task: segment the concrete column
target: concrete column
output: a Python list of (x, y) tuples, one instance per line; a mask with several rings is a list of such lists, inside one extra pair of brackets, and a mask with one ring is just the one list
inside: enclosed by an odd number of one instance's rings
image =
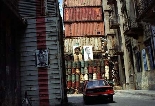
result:
[(125, 88), (125, 82), (126, 84), (125, 79), (125, 78), (122, 66), (125, 65), (121, 63), (121, 56), (119, 54), (118, 59), (119, 65), (118, 63), (119, 67), (119, 73), (120, 79), (120, 83), (123, 89)]
[[(128, 89), (129, 88), (128, 84), (129, 86), (129, 73), (128, 68), (129, 70), (128, 66), (129, 68), (128, 63), (129, 65), (128, 60), (129, 62), (128, 55), (129, 57), (128, 52), (126, 48), (125, 41), (124, 29), (123, 28), (124, 18), (122, 13), (121, 10), (122, 5), (119, 0), (117, 1), (118, 11), (118, 15), (120, 19), (120, 31), (122, 39), (122, 45), (121, 43), (122, 47), (121, 45), (122, 50), (124, 53), (124, 61), (125, 73), (125, 77), (124, 75), (126, 82), (125, 81), (126, 85), (125, 89)], [(121, 79), (123, 80), (123, 76)]]

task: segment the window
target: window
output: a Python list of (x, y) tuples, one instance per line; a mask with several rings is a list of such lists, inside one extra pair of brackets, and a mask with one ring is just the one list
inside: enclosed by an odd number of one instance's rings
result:
[(89, 81), (87, 84), (87, 87), (90, 88), (103, 86), (108, 86), (108, 83), (106, 81), (102, 80), (97, 80), (93, 81)]

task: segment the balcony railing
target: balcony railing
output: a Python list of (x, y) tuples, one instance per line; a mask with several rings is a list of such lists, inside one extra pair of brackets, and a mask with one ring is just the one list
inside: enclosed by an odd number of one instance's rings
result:
[(107, 5), (111, 5), (115, 3), (117, 1), (115, 0), (107, 0)]
[(123, 55), (123, 51), (121, 50), (121, 46), (120, 45), (116, 45), (114, 46), (110, 49), (109, 50), (111, 55)]
[(121, 46), (117, 45), (114, 47), (114, 55), (119, 55), (123, 54), (122, 49), (121, 51)]
[(137, 28), (138, 27), (137, 22), (133, 19), (127, 18), (129, 19), (125, 19), (124, 31), (125, 30), (129, 30), (131, 28)]
[(152, 10), (155, 5), (155, 0), (141, 0), (137, 7), (138, 7), (138, 11), (136, 12), (138, 12), (137, 16), (138, 14), (138, 19), (141, 19), (147, 17), (147, 15), (151, 10), (152, 12)]
[(125, 20), (124, 29), (124, 34), (130, 36), (137, 38), (138, 36), (136, 35), (141, 35), (143, 31), (143, 30), (142, 26), (138, 25), (138, 24), (135, 19), (132, 19), (130, 18)]
[(116, 17), (112, 17), (111, 19), (110, 17), (109, 23), (110, 29), (118, 29), (119, 28), (119, 24), (117, 19), (119, 18)]
[(107, 36), (112, 36), (112, 37), (117, 35), (114, 33), (109, 32), (108, 34), (107, 32)]

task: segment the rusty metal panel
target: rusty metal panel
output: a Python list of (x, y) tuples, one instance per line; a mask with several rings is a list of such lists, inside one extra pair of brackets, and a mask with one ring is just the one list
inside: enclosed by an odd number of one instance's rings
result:
[[(55, 17), (39, 17), (41, 18), (33, 19), (27, 19), (28, 25), (24, 38), (21, 41), (21, 76), (21, 91), (22, 97), (24, 97), (24, 90), (28, 90), (29, 97), (31, 98), (32, 103), (39, 105), (41, 101), (48, 101), (50, 105), (52, 105), (61, 104), (61, 103), (65, 96), (64, 95), (64, 90), (63, 92), (64, 87), (62, 84), (62, 71), (63, 73), (62, 64), (63, 60), (62, 59), (62, 53), (61, 49), (62, 47), (61, 43), (60, 38), (62, 39), (62, 35), (59, 34), (60, 28), (61, 27), (63, 27), (59, 25), (59, 18)], [(41, 47), (43, 47), (48, 48), (49, 54), (49, 65), (50, 66), (45, 69), (41, 69), (36, 67), (36, 58), (35, 51)], [(38, 41), (41, 40), (42, 42)]]
[[(61, 35), (60, 35), (62, 24), (61, 25), (61, 20), (59, 14), (57, 14), (59, 6), (58, 5), (58, 1), (56, 0), (46, 0), (44, 3), (44, 0), (20, 0), (19, 5), (20, 12), (22, 16), (26, 18), (27, 20), (28, 25), (24, 36), (23, 37), (21, 41), (21, 60), (20, 58), (21, 65), (20, 63), (21, 72), (20, 76), (21, 80), (21, 89), (22, 99), (24, 96), (24, 91), (28, 89), (28, 94), (29, 98), (31, 98), (32, 105), (43, 106), (50, 106), (54, 105), (61, 104), (64, 99), (66, 96), (64, 92), (64, 84), (62, 84), (63, 79), (63, 72), (62, 65), (63, 61), (62, 57), (62, 45), (63, 47), (61, 40), (63, 36)], [(48, 52), (48, 67), (44, 67), (44, 68), (37, 67), (36, 63), (38, 62), (36, 58), (37, 58), (36, 51), (43, 50), (41, 49), (46, 49)], [(53, 16), (58, 16), (56, 17)]]
[(102, 4), (102, 0), (64, 0), (64, 7), (70, 7), (83, 6), (101, 6)]
[(93, 47), (93, 51), (101, 51), (102, 49), (102, 44), (101, 37), (74, 37), (70, 38), (65, 38), (64, 43), (64, 52), (67, 53), (73, 53), (73, 46), (74, 46), (78, 43), (80, 47), (87, 46), (92, 46)]
[(90, 36), (88, 37), (95, 36), (104, 36), (104, 22), (75, 22), (73, 23), (65, 23), (65, 37), (79, 37)]
[(77, 21), (103, 21), (102, 12), (102, 8), (100, 7), (79, 7), (77, 8), (64, 8), (64, 22), (69, 22), (74, 21), (72, 22)]

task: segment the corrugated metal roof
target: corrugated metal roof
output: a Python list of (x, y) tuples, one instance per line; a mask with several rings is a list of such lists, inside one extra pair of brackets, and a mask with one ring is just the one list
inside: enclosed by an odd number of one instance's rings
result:
[(19, 12), (21, 15), (22, 16), (27, 18), (41, 16), (58, 16), (56, 15), (60, 12), (58, 11), (57, 11), (59, 7), (57, 3), (56, 4), (56, 0), (47, 0), (47, 2), (45, 2), (42, 0), (27, 0), (29, 1), (25, 0), (19, 0), (19, 4), (18, 9), (19, 7)]
[(77, 21), (103, 21), (102, 12), (102, 8), (100, 7), (82, 7), (78, 8), (64, 8), (64, 22)]
[[(62, 56), (62, 51), (61, 49), (63, 45), (60, 45), (59, 38), (63, 36), (59, 34), (60, 26), (58, 21), (59, 17), (38, 17), (40, 18), (32, 19), (27, 19), (28, 25), (25, 35), (22, 40), (21, 43), (21, 76), (21, 82), (22, 98), (24, 98), (24, 91), (28, 91), (28, 94), (31, 99), (31, 102), (35, 105), (39, 106), (39, 104), (48, 106), (51, 105), (61, 104), (60, 100), (64, 99), (62, 95), (64, 95), (63, 91), (64, 87), (61, 81), (62, 81)], [(46, 50), (48, 47), (48, 51), (49, 67), (39, 68), (36, 65), (36, 55), (37, 57), (36, 50)]]
[(81, 37), (88, 36), (104, 36), (104, 22), (75, 22), (73, 23), (65, 23), (65, 37), (73, 37), (77, 36)]
[(68, 7), (72, 7), (75, 6), (73, 7), (78, 6), (101, 6), (102, 4), (102, 0), (64, 0), (64, 6)]

